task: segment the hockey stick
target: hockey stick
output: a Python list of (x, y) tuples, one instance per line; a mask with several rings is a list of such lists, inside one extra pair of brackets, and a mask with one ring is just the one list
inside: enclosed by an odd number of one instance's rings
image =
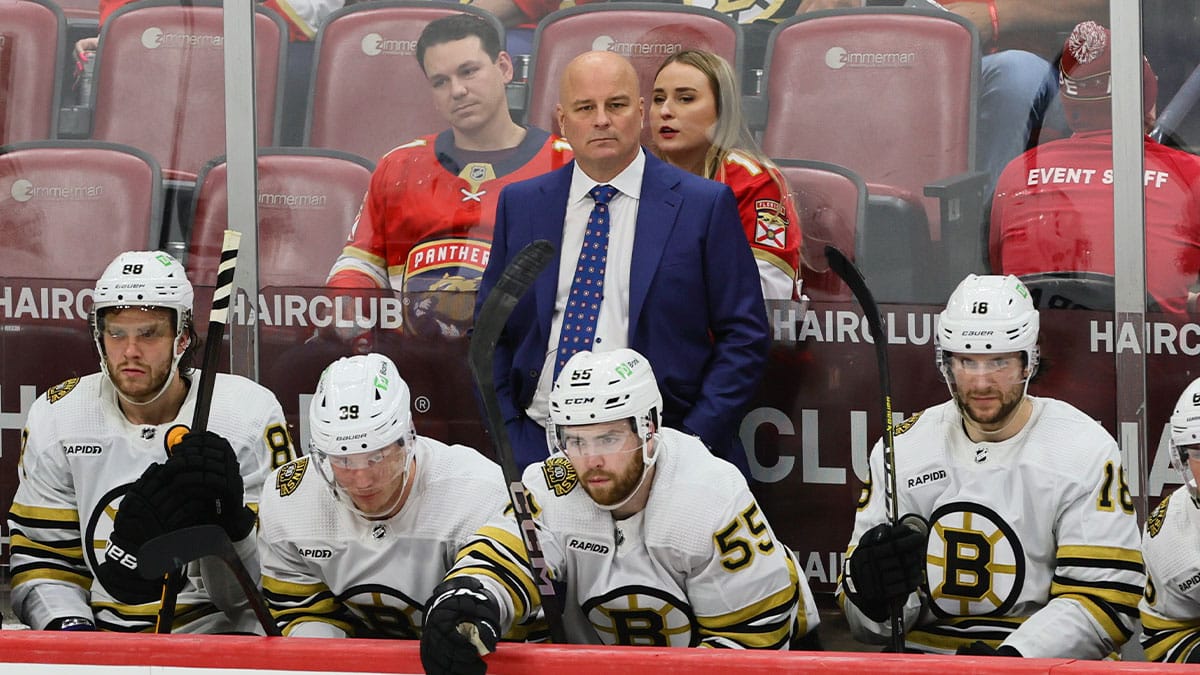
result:
[[(206, 429), (227, 320), (230, 303), (235, 289), (234, 278), (241, 236), (239, 232), (226, 229), (224, 233), (216, 283), (210, 313), (204, 353), (190, 432), (201, 432)], [(157, 616), (155, 633), (170, 633), (174, 619), (177, 590), (176, 577), (181, 573), (178, 567), (165, 570), (160, 608)], [(168, 443), (173, 446), (179, 439), (168, 439)], [(181, 544), (186, 545), (186, 541), (181, 540)]]
[[(824, 250), (829, 266), (847, 285), (861, 307), (874, 343), (880, 380), (880, 388), (884, 418), (883, 435), (885, 467), (885, 492), (888, 520), (893, 526), (899, 522), (894, 440), (894, 428), (892, 416), (890, 373), (882, 318), (875, 300), (860, 271), (839, 249), (831, 245), (826, 245)], [(892, 647), (896, 653), (904, 653), (902, 603), (893, 603), (891, 614)]]
[(255, 582), (250, 576), (227, 534), (219, 525), (205, 524), (176, 530), (151, 539), (139, 551), (139, 572), (145, 579), (153, 579), (175, 571), (195, 560), (211, 556), (220, 559), (235, 577), (265, 633), (270, 636), (282, 636), (281, 632), (271, 616)]
[(555, 251), (549, 241), (537, 240), (527, 245), (514, 256), (485, 300), (476, 319), (469, 349), (469, 367), (486, 411), (487, 422), (510, 494), (520, 532), (529, 556), (549, 626), (552, 642), (566, 644), (565, 631), (562, 624), (562, 606), (553, 584), (540, 546), (525, 487), (522, 482), (502, 415), (495, 386), (493, 369), (495, 349), (501, 333), (518, 301), (529, 290), (538, 274), (548, 265)]

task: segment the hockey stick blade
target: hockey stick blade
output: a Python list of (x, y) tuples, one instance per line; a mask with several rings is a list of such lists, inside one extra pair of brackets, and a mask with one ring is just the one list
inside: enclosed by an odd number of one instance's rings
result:
[[(880, 383), (881, 405), (883, 416), (883, 445), (885, 464), (885, 495), (889, 522), (895, 526), (899, 521), (890, 377), (888, 358), (881, 314), (877, 304), (860, 270), (838, 248), (826, 244), (825, 253), (829, 266), (847, 285), (862, 308), (875, 347)], [(891, 626), (892, 648), (896, 653), (903, 653), (905, 642), (903, 628), (903, 602), (893, 602), (891, 606)]]
[(562, 619), (562, 608), (539, 544), (527, 493), (522, 482), (500, 408), (493, 370), (496, 345), (513, 310), (554, 256), (554, 247), (547, 240), (537, 240), (525, 246), (511, 260), (484, 302), (476, 319), (469, 349), (469, 367), (484, 406), (487, 424), (510, 495), (519, 530), (528, 553), (553, 642), (562, 644), (566, 642)]
[(259, 591), (225, 531), (219, 525), (207, 524), (184, 528), (158, 536), (146, 542), (138, 552), (138, 572), (143, 578), (150, 579), (161, 578), (169, 572), (175, 572), (189, 563), (209, 556), (218, 558), (234, 576), (267, 635), (281, 636), (281, 632), (271, 616)]

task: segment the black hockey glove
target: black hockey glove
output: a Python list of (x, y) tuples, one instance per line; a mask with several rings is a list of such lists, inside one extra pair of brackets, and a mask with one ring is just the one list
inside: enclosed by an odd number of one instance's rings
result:
[(211, 431), (186, 434), (181, 441), (173, 447), (171, 456), (164, 466), (164, 472), (173, 489), (202, 504), (207, 514), (206, 522), (220, 525), (234, 542), (240, 541), (250, 533), (256, 518), (253, 510), (244, 505), (244, 485), (236, 453), (226, 439)]
[(144, 580), (137, 571), (137, 551), (149, 540), (167, 532), (205, 522), (202, 504), (173, 489), (166, 477), (163, 465), (155, 463), (148, 466), (140, 477), (131, 484), (121, 501), (98, 574), (101, 582), (113, 597), (127, 604), (141, 604), (156, 601), (161, 597), (161, 583), (157, 580)]
[(494, 651), (499, 637), (499, 604), (478, 580), (467, 577), (456, 577), (440, 584), (433, 591), (425, 612), (420, 648), (421, 663), (429, 675), (481, 675), (486, 672), (487, 665), (481, 657), (478, 647), (458, 629), (461, 623), (477, 629), (479, 640), (489, 653)]
[(991, 656), (1016, 657), (1022, 657), (1021, 653), (1013, 647), (1008, 645), (1002, 645), (996, 649), (980, 639), (968, 645), (960, 646), (956, 651), (956, 655)]
[(891, 603), (903, 601), (920, 586), (924, 576), (926, 552), (927, 529), (918, 517), (909, 515), (894, 526), (888, 523), (878, 525), (863, 534), (848, 563), (849, 578), (844, 580), (844, 587), (850, 600), (871, 620), (881, 622), (889, 620)]

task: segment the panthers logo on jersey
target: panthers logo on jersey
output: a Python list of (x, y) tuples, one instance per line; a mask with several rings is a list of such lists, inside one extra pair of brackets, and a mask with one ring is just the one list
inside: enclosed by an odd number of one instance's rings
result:
[(296, 460), (281, 467), (277, 474), (276, 487), (280, 496), (285, 497), (295, 492), (304, 477), (308, 463), (308, 458), (304, 457)]
[(685, 602), (660, 589), (639, 585), (619, 587), (602, 596), (589, 599), (582, 604), (582, 610), (605, 644), (671, 647), (697, 646), (700, 637), (694, 630), (695, 620), (691, 607)]
[(563, 456), (552, 456), (543, 462), (542, 469), (546, 482), (547, 488), (553, 490), (556, 496), (561, 497), (571, 492), (578, 483), (578, 477), (574, 467), (570, 460)]
[(940, 506), (930, 517), (931, 526), (927, 552), (928, 590), (933, 601), (932, 610), (941, 618), (960, 616), (1003, 615), (1013, 606), (1020, 594), (1025, 577), (1025, 558), (1022, 546), (1012, 527), (993, 511), (983, 506), (967, 502), (956, 502)]

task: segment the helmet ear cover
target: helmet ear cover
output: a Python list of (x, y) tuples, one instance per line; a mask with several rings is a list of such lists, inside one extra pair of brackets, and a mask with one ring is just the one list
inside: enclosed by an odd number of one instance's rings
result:
[(1200, 445), (1200, 378), (1196, 378), (1186, 387), (1178, 399), (1169, 421), (1170, 427), (1171, 464), (1179, 473), (1193, 500), (1200, 506), (1200, 489), (1190, 465), (1187, 447)]

